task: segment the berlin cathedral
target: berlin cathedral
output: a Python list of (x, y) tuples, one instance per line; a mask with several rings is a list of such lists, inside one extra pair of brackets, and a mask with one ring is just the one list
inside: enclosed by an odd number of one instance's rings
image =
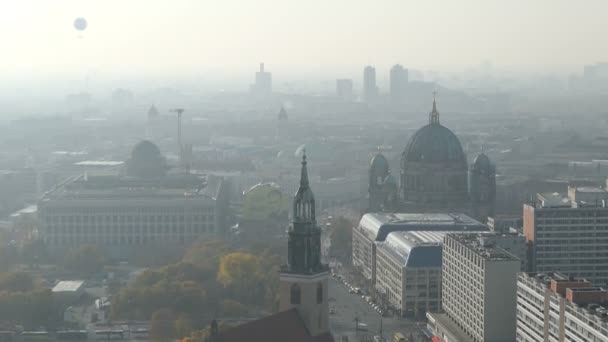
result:
[(483, 223), (487, 223), (487, 216), (494, 216), (494, 211), (496, 192), (495, 167), (483, 152), (476, 157), (471, 165), (467, 165), (467, 159), (459, 140), (451, 130), (440, 124), (436, 101), (433, 99), (433, 107), (429, 115), (429, 123), (418, 130), (410, 139), (401, 156), (399, 182), (391, 173), (387, 159), (380, 152), (372, 158), (369, 173), (369, 212), (463, 212)]

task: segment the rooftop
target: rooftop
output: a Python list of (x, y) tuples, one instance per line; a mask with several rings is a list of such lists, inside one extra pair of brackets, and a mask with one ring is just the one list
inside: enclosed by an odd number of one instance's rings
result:
[(442, 258), (442, 249), (443, 239), (449, 231), (396, 231), (388, 234), (386, 238), (385, 242), (378, 242), (378, 249), (382, 250), (398, 259), (402, 260), (405, 267), (434, 267), (441, 268)]
[(161, 179), (149, 180), (111, 175), (79, 176), (46, 193), (42, 202), (53, 200), (92, 200), (137, 198), (144, 199), (158, 198), (169, 199), (204, 198), (216, 199), (221, 183), (221, 177), (207, 177), (185, 174), (183, 175), (171, 175)]
[(283, 342), (287, 341), (294, 342), (333, 342), (334, 340), (330, 333), (326, 333), (314, 337), (310, 335), (300, 316), (295, 309), (296, 308), (284, 311), (253, 321), (238, 326), (224, 331), (219, 332), (217, 340), (223, 342), (241, 341), (258, 342)]
[(124, 164), (124, 162), (122, 161), (102, 161), (86, 160), (88, 161), (84, 161), (75, 163), (75, 165), (80, 166), (93, 166), (106, 167), (119, 166)]
[(457, 213), (369, 213), (363, 216), (360, 221), (359, 226), (371, 240), (380, 241), (384, 241), (389, 233), (396, 231), (424, 231), (428, 232), (439, 231), (488, 231), (487, 226), (464, 214)]
[(585, 279), (570, 276), (557, 272), (553, 273), (521, 273), (519, 277), (524, 277), (533, 280), (542, 286), (551, 290), (556, 295), (566, 299), (569, 304), (578, 311), (585, 314), (593, 317), (605, 327), (608, 328), (608, 294), (604, 288), (597, 287), (593, 287), (590, 282)]
[(512, 260), (520, 261), (520, 259), (501, 248), (485, 244), (484, 233), (476, 234), (451, 233), (446, 236), (454, 239), (485, 260), (500, 261), (514, 261)]
[(54, 293), (63, 292), (75, 292), (79, 290), (83, 287), (84, 283), (84, 281), (76, 280), (72, 280), (68, 281), (60, 281), (52, 288), (52, 292)]

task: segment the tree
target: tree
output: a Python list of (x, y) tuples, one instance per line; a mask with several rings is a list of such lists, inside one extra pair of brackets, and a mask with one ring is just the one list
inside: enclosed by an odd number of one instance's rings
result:
[(65, 267), (70, 270), (84, 274), (88, 274), (89, 275), (97, 273), (103, 270), (105, 260), (98, 248), (92, 245), (85, 245), (69, 251), (65, 259)]
[(330, 254), (336, 257), (345, 263), (351, 261), (352, 251), (352, 229), (353, 225), (352, 222), (344, 217), (340, 217), (332, 219), (331, 224), (330, 241), (331, 239)]
[(175, 337), (175, 318), (174, 314), (171, 310), (167, 309), (162, 309), (155, 312), (152, 316), (150, 323), (149, 333), (151, 341), (166, 342), (172, 341)]
[(188, 336), (192, 333), (193, 329), (193, 323), (191, 319), (186, 315), (181, 315), (174, 321), (176, 337), (181, 338)]
[[(276, 275), (278, 268), (277, 258), (273, 258), (266, 255), (258, 256), (249, 253), (241, 252), (226, 254), (221, 259), (217, 277), (218, 281), (228, 292), (234, 298), (246, 304), (272, 304), (278, 285), (273, 283), (279, 281)], [(268, 302), (270, 298), (271, 303)]]
[(34, 290), (37, 284), (33, 276), (27, 273), (21, 272), (8, 272), (0, 274), (0, 291), (15, 292), (29, 292)]
[(20, 253), (21, 258), (23, 262), (28, 264), (33, 265), (37, 264), (48, 259), (48, 255), (46, 246), (43, 240), (39, 239), (33, 239), (25, 241), (21, 248)]
[(233, 317), (238, 317), (246, 315), (248, 312), (248, 310), (246, 306), (235, 300), (229, 299), (227, 299), (222, 302), (221, 309), (222, 309), (222, 313), (224, 316)]

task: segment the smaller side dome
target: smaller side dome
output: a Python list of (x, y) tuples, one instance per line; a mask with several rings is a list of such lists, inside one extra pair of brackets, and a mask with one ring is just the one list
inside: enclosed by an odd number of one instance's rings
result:
[(149, 119), (155, 119), (159, 117), (159, 112), (156, 106), (152, 105), (149, 109), (147, 114)]
[(474, 160), (472, 165), (473, 169), (481, 171), (482, 170), (486, 171), (490, 171), (492, 166), (489, 157), (483, 153), (480, 153), (480, 154), (476, 156)]
[(135, 145), (132, 151), (131, 156), (127, 163), (127, 172), (129, 176), (140, 178), (158, 178), (164, 176), (166, 173), (167, 166), (163, 157), (160, 152), (159, 148), (153, 143), (147, 140), (144, 140)]
[(389, 170), (389, 165), (387, 160), (383, 155), (382, 153), (378, 153), (371, 159), (370, 164), (370, 171), (374, 173), (374, 174), (381, 175), (388, 174)]
[(280, 121), (289, 119), (286, 111), (284, 107), (281, 107), (281, 108), (277, 116)]

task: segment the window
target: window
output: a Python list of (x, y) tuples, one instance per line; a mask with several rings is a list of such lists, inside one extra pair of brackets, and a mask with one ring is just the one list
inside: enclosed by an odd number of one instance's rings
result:
[(323, 302), (323, 287), (322, 283), (319, 283), (317, 287), (317, 304), (319, 304)]
[(291, 286), (290, 295), (290, 303), (296, 305), (301, 303), (301, 290), (299, 286), (300, 285), (294, 284)]

